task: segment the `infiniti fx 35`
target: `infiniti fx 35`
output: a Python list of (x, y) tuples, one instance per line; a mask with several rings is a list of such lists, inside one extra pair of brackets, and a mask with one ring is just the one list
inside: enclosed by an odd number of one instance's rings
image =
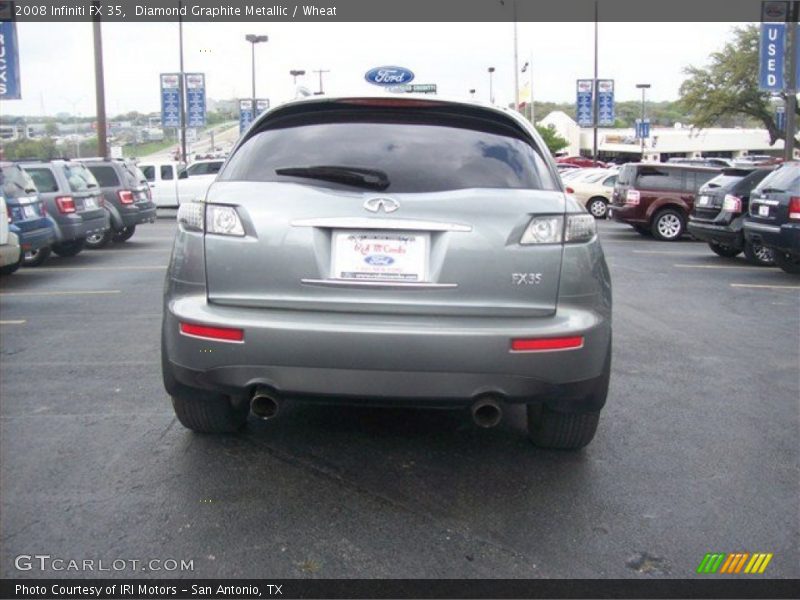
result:
[(177, 233), (166, 280), (162, 334), (162, 375), (179, 421), (198, 432), (229, 432), (242, 428), (249, 414), (270, 419), (284, 400), (470, 409), (477, 425), (495, 426), (507, 404), (526, 404), (529, 436), (536, 446), (579, 449), (593, 439), (608, 390), (611, 355), (611, 283), (593, 217), (565, 193), (547, 148), (531, 124), (515, 112), (471, 103), (395, 96), (316, 98), (287, 103), (263, 114), (240, 139), (203, 202), (184, 203), (179, 208)]

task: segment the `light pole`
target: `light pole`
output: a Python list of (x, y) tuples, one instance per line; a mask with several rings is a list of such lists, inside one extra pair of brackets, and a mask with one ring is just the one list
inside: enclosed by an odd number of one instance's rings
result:
[(494, 100), (493, 87), (493, 75), (495, 71), (495, 67), (488, 67), (489, 79), (489, 99), (491, 104), (494, 104), (495, 98)]
[(641, 138), (641, 146), (642, 160), (644, 158), (645, 139), (643, 133), (644, 133), (645, 111), (645, 98), (646, 90), (650, 88), (652, 84), (636, 84), (636, 89), (641, 89), (642, 93), (641, 108), (641, 129), (640, 131), (642, 135)]
[(255, 54), (255, 46), (256, 44), (268, 41), (268, 36), (266, 35), (247, 34), (245, 38), (247, 42), (251, 43), (251, 49), (252, 81), (252, 102), (251, 109), (252, 119), (255, 120), (257, 116), (256, 83)]
[(297, 86), (296, 85), (297, 77), (304, 76), (306, 72), (305, 70), (290, 70), (290, 74), (293, 78), (293, 85)]
[(319, 78), (319, 88), (318, 92), (315, 92), (314, 95), (324, 95), (323, 80), (323, 74), (331, 72), (328, 70), (319, 69), (312, 71), (318, 74)]
[(476, 90), (475, 88), (472, 88), (470, 89), (469, 90), (470, 95), (473, 100), (476, 92)]

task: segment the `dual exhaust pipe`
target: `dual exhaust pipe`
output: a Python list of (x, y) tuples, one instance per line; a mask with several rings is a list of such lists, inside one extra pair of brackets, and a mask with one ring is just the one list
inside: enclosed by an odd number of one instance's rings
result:
[[(474, 423), (481, 428), (489, 428), (497, 426), (502, 419), (503, 413), (500, 401), (493, 396), (484, 396), (475, 401), (469, 409)], [(273, 419), (279, 413), (280, 401), (277, 395), (267, 388), (258, 387), (250, 400), (250, 409), (253, 415), (263, 420)]]

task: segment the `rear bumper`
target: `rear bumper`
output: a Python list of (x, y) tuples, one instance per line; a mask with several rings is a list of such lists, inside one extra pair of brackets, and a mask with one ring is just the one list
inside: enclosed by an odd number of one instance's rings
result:
[(18, 242), (17, 235), (13, 233), (9, 233), (8, 243), (0, 245), (0, 267), (3, 267), (15, 264), (19, 261), (21, 252), (22, 252)]
[(144, 223), (151, 223), (156, 221), (157, 214), (155, 204), (149, 203), (143, 207), (135, 207), (130, 210), (120, 211), (120, 216), (124, 227), (129, 227)]
[(104, 211), (102, 215), (88, 220), (84, 219), (64, 224), (59, 224), (59, 231), (57, 237), (57, 241), (62, 242), (67, 242), (86, 237), (94, 233), (102, 233), (110, 227), (108, 214)]
[(800, 223), (786, 223), (782, 225), (772, 225), (746, 220), (744, 226), (745, 237), (748, 241), (762, 245), (772, 249), (791, 254), (796, 256), (800, 256)]
[(45, 227), (26, 231), (22, 231), (19, 235), (21, 249), (25, 252), (35, 251), (45, 247), (49, 247), (55, 240), (55, 230), (51, 227)]
[(611, 205), (612, 213), (612, 218), (616, 221), (632, 225), (645, 225), (649, 226), (649, 221), (644, 213), (644, 210), (638, 205), (620, 205), (615, 204)]
[[(163, 323), (165, 366), (179, 382), (189, 387), (210, 389), (233, 395), (246, 394), (258, 385), (266, 386), (287, 397), (325, 402), (454, 406), (468, 405), (478, 396), (495, 393), (511, 403), (545, 402), (554, 408), (565, 410), (598, 410), (604, 405), (610, 365), (611, 323), (603, 315), (575, 307), (559, 309), (555, 316), (546, 318), (505, 318), (394, 316), (222, 307), (208, 304), (204, 295), (182, 297), (168, 304)], [(511, 338), (572, 336), (584, 336), (584, 346), (574, 350), (522, 353), (510, 352)], [(229, 343), (184, 336), (179, 331), (179, 322), (203, 323), (244, 329), (244, 343)]]
[(690, 218), (687, 228), (689, 233), (694, 237), (699, 240), (718, 244), (737, 249), (742, 249), (744, 246), (744, 238), (742, 220), (740, 219), (735, 220), (729, 225), (716, 225), (710, 222), (705, 222)]

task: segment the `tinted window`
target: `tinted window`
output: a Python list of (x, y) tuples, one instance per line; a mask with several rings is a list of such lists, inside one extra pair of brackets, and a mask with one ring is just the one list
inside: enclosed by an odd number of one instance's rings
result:
[(124, 161), (119, 163), (121, 167), (121, 172), (124, 185), (136, 188), (145, 185), (147, 180), (143, 172), (132, 162)]
[(44, 193), (51, 192), (57, 192), (59, 189), (58, 184), (51, 170), (45, 167), (39, 168), (34, 167), (32, 168), (25, 168), (26, 172), (30, 175), (39, 191)]
[(275, 170), (321, 166), (341, 166), (382, 171), (388, 177), (389, 185), (386, 189), (392, 192), (430, 192), (470, 188), (557, 189), (543, 160), (531, 145), (519, 139), (497, 133), (433, 124), (370, 122), (338, 122), (316, 124), (262, 131), (245, 142), (231, 159), (223, 174), (224, 180), (271, 181), (294, 181), (311, 185), (337, 186), (341, 184), (277, 174)]
[(98, 183), (102, 187), (114, 187), (119, 186), (120, 182), (113, 167), (109, 166), (88, 166), (89, 170), (94, 176)]
[[(688, 191), (694, 192), (712, 179), (717, 176), (717, 172), (699, 171), (693, 173), (693, 177), (694, 185)], [(687, 173), (686, 181), (687, 185), (693, 178), (688, 177), (689, 173)]]
[(90, 189), (98, 187), (98, 183), (90, 171), (83, 164), (64, 165), (64, 174), (67, 179), (71, 191), (76, 192), (86, 191)]
[(618, 175), (617, 182), (618, 184), (627, 186), (632, 184), (636, 171), (636, 167), (632, 165), (623, 166)]
[(723, 174), (715, 177), (708, 181), (706, 185), (708, 188), (729, 190), (745, 178), (745, 174)]
[(162, 165), (160, 168), (160, 178), (163, 180), (173, 180), (173, 169), (171, 165)]
[(643, 166), (639, 168), (639, 174), (636, 183), (636, 187), (647, 190), (681, 190), (683, 183), (683, 172), (677, 169), (669, 169), (647, 166)]
[(146, 180), (150, 182), (154, 181), (155, 177), (155, 168), (151, 165), (146, 165), (141, 167), (141, 170)]
[(0, 168), (0, 184), (2, 184), (3, 195), (8, 198), (13, 198), (23, 196), (27, 196), (37, 191), (34, 183), (29, 174), (16, 165), (8, 165)]
[(210, 162), (196, 163), (188, 167), (186, 171), (189, 176), (197, 175), (216, 174), (219, 172), (223, 163), (221, 161), (217, 162)]
[(800, 193), (800, 166), (792, 165), (784, 166), (777, 169), (764, 179), (758, 187), (758, 190), (766, 189), (770, 188), (776, 190), (785, 191), (794, 194)]

